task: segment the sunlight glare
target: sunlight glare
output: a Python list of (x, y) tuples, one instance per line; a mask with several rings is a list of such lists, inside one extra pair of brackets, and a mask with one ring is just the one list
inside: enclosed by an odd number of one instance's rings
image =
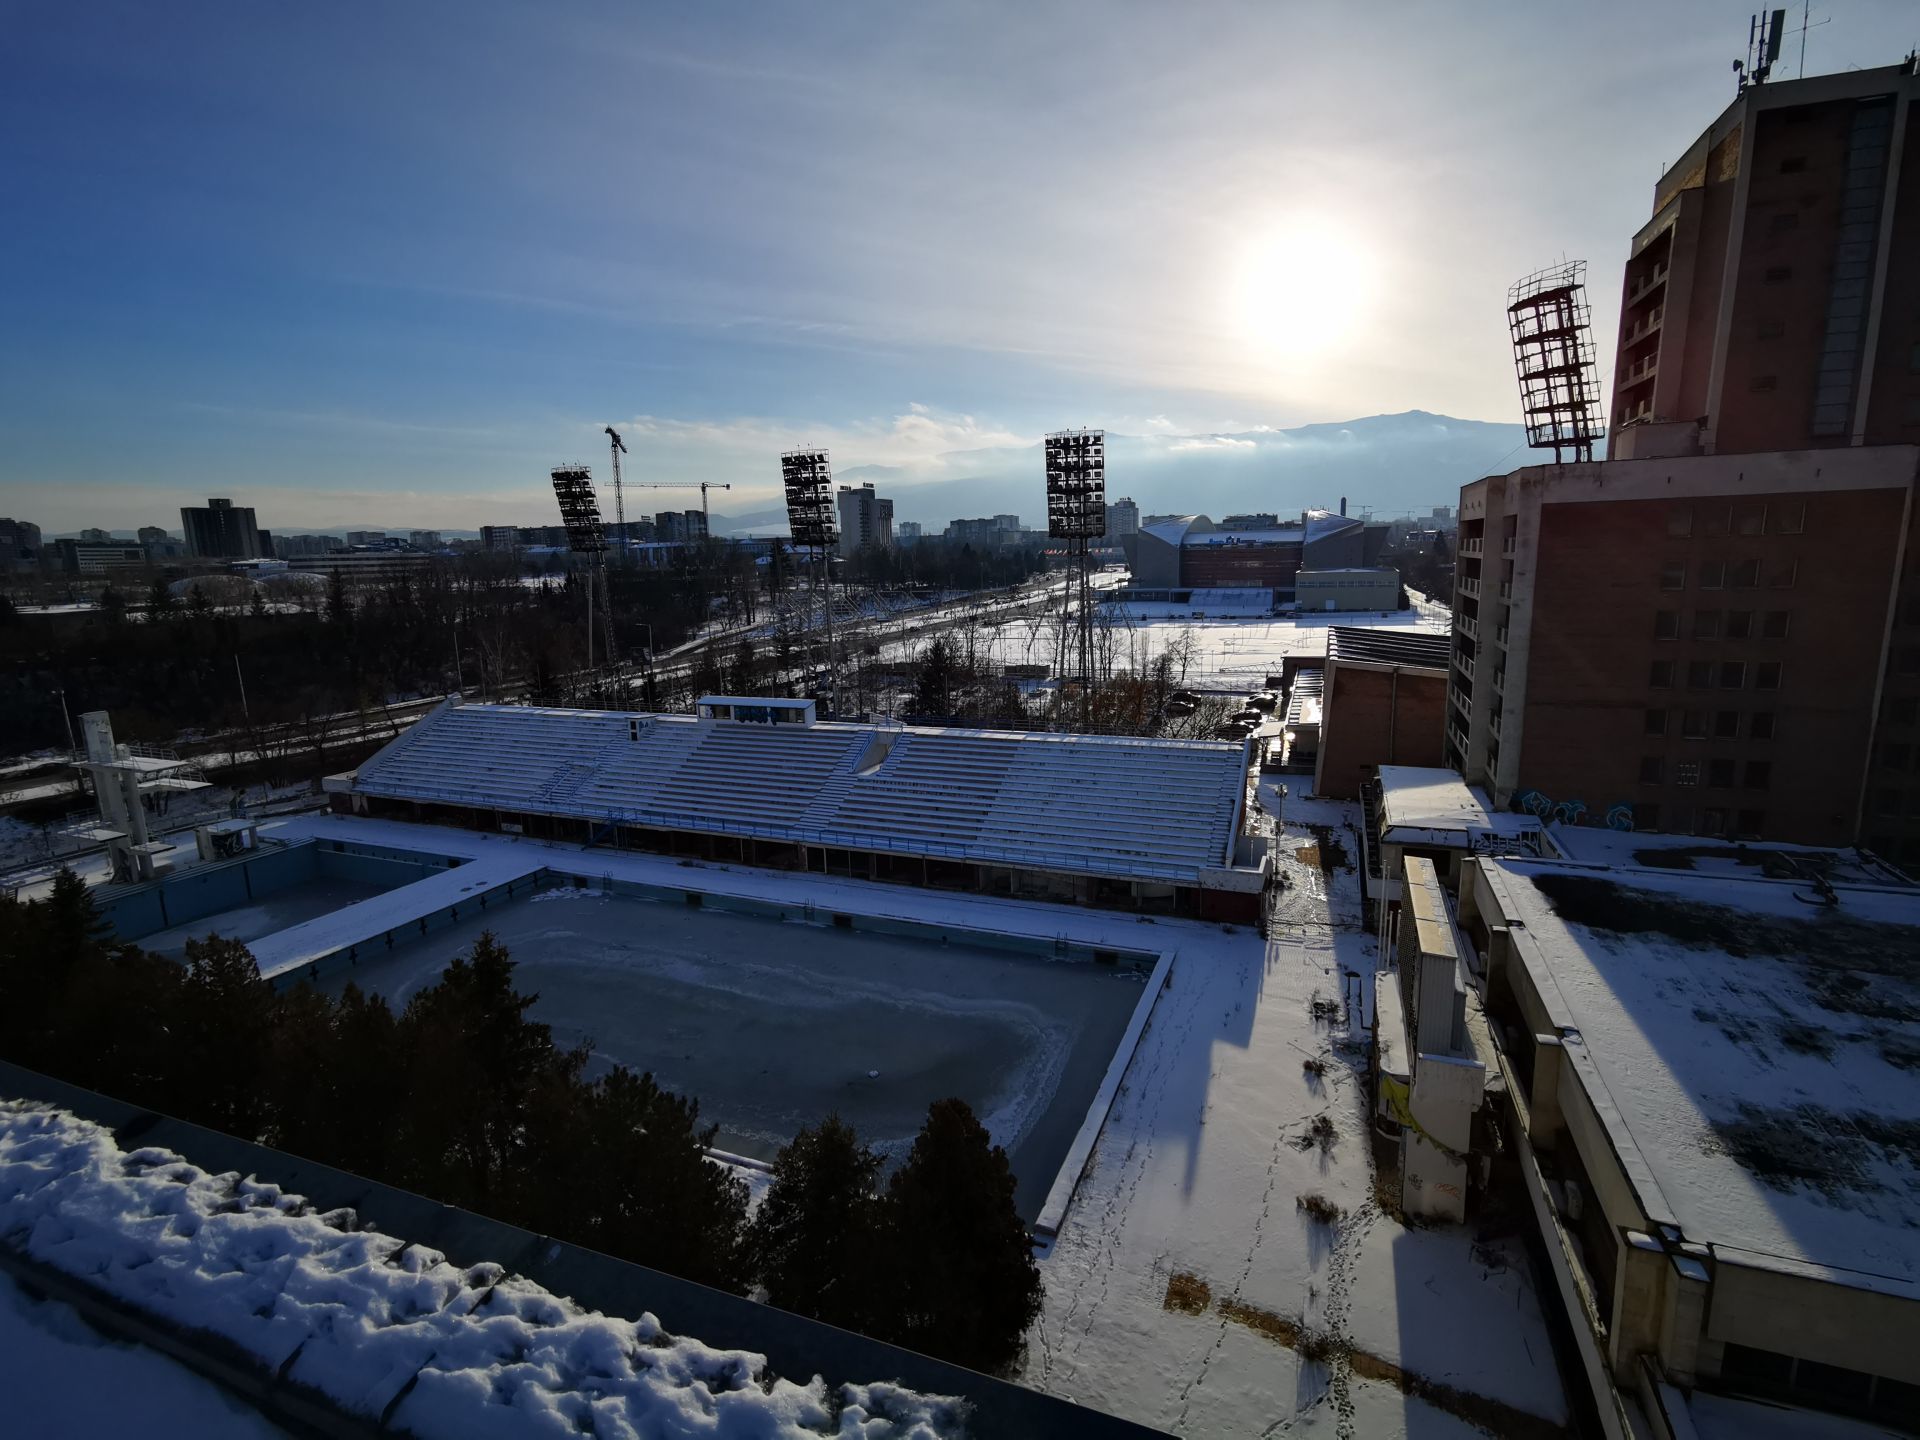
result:
[(1350, 231), (1323, 216), (1301, 216), (1288, 219), (1254, 236), (1243, 252), (1231, 304), (1236, 325), (1255, 349), (1277, 361), (1306, 362), (1339, 350), (1356, 335), (1373, 299), (1376, 266), (1367, 246)]

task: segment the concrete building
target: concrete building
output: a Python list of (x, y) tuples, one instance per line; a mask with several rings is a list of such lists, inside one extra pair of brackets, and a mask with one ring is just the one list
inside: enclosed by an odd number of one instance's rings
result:
[(30, 522), (16, 520), (9, 517), (0, 517), (0, 564), (10, 565), (22, 561), (37, 558), (42, 548), (42, 539), (40, 527)]
[(1141, 522), (1140, 511), (1136, 502), (1127, 496), (1108, 501), (1106, 513), (1107, 522), (1106, 537), (1109, 542), (1124, 543), (1127, 537), (1138, 534)]
[(1898, 66), (1747, 86), (1655, 185), (1652, 217), (1634, 237), (1624, 273), (1609, 454), (1614, 458), (1743, 451), (1793, 450), (1920, 440), (1920, 108), (1920, 75), (1912, 58)]
[(344, 537), (349, 548), (368, 548), (387, 545), (389, 538), (386, 532), (366, 530), (349, 530)]
[(856, 487), (843, 485), (838, 488), (836, 499), (839, 518), (837, 553), (845, 559), (865, 547), (887, 549), (893, 546), (893, 500), (876, 494), (871, 483)]
[(917, 542), (922, 538), (923, 528), (921, 522), (901, 521), (894, 526), (896, 544), (909, 545)]
[(136, 536), (139, 542), (145, 545), (150, 545), (167, 541), (172, 538), (164, 528), (156, 526), (143, 526), (138, 528)]
[[(1910, 1062), (1920, 1051), (1920, 894), (1818, 877), (1817, 858), (1802, 853), (1773, 876), (1715, 846), (1688, 860), (1707, 869), (1623, 868), (1510, 858), (1469, 860), (1457, 915), (1483, 993), (1502, 1097), (1501, 1127), (1554, 1277), (1542, 1300), (1563, 1305), (1605, 1436), (1914, 1433), (1920, 1409), (1920, 1195), (1913, 1164), (1920, 1105)], [(1885, 1429), (1835, 1423), (1836, 1412)]]
[(1379, 766), (1435, 767), (1441, 764), (1450, 641), (1443, 635), (1336, 626), (1329, 628), (1326, 663), (1318, 692), (1320, 719), (1314, 774), (1314, 793), (1338, 799), (1359, 799), (1365, 779)]
[(429, 551), (441, 549), (443, 543), (441, 535), (437, 530), (411, 530), (408, 536), (408, 543), (417, 550)]
[(1140, 589), (1217, 588), (1273, 591), (1276, 601), (1293, 601), (1297, 572), (1371, 565), (1384, 546), (1388, 529), (1324, 511), (1308, 511), (1295, 523), (1282, 523), (1272, 515), (1237, 516), (1217, 525), (1205, 515), (1147, 519), (1126, 543), (1133, 587)]
[(518, 549), (520, 543), (518, 526), (481, 526), (479, 532), (480, 545), (484, 550), (498, 552), (512, 552)]
[(431, 557), (417, 552), (377, 548), (366, 550), (311, 554), (288, 558), (288, 570), (330, 576), (336, 573), (351, 581), (380, 581), (404, 574), (420, 573), (433, 563)]
[[(704, 512), (696, 509), (682, 512), (658, 512), (654, 520), (655, 539), (663, 543), (698, 543), (707, 539), (707, 518)], [(564, 531), (560, 543), (565, 544)]]
[[(1463, 487), (1446, 760), (1495, 798), (1663, 831), (1842, 844), (1862, 832), (1883, 665), (1897, 587), (1909, 564), (1910, 512), (1920, 447), (1892, 447), (1667, 458), (1528, 468)], [(1920, 695), (1920, 647), (1912, 652), (1914, 694)]]
[(115, 542), (115, 536), (108, 530), (97, 527), (86, 527), (79, 531), (76, 538), (83, 544), (98, 545), (107, 545)]
[(1295, 601), (1300, 612), (1389, 611), (1400, 608), (1400, 574), (1391, 567), (1354, 567), (1334, 570), (1299, 570), (1295, 577)]
[(277, 558), (288, 559), (341, 552), (346, 548), (343, 540), (338, 536), (313, 534), (309, 535), (282, 535), (275, 537), (274, 553)]
[(62, 538), (55, 543), (63, 571), (68, 574), (103, 574), (114, 571), (143, 570), (149, 565), (147, 546), (122, 541), (94, 542)]
[(998, 546), (1006, 534), (993, 517), (981, 518), (957, 519), (950, 521), (945, 531), (945, 538), (956, 543), (980, 546)]
[(234, 506), (229, 499), (211, 498), (205, 507), (182, 507), (181, 515), (185, 540), (190, 556), (206, 559), (244, 559), (261, 558), (262, 553), (254, 508)]

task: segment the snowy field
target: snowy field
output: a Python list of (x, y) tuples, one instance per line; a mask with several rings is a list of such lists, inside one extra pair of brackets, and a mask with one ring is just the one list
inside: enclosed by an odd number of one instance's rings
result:
[(890, 1154), (904, 1154), (932, 1101), (956, 1094), (972, 1105), (1013, 1160), (1023, 1216), (1036, 1216), (1145, 987), (1144, 972), (895, 937), (563, 888), (462, 922), (388, 956), (333, 975), (322, 987), (336, 994), (350, 980), (387, 997), (397, 1010), (488, 928), (515, 957), (519, 987), (540, 994), (532, 1012), (567, 1045), (591, 1039), (597, 1061), (650, 1071), (667, 1087), (700, 1100), (703, 1117), (719, 1122), (721, 1149), (766, 1160), (801, 1127), (836, 1111), (868, 1142)]
[(216, 913), (176, 927), (137, 938), (142, 949), (169, 956), (183, 956), (187, 941), (215, 935), (247, 943), (389, 891), (393, 886), (334, 878), (321, 878), (294, 884), (245, 905)]

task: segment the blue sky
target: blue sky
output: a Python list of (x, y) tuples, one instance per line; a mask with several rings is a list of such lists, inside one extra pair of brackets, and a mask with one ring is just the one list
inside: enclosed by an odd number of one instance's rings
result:
[[(1514, 410), (1500, 309), (1511, 279), (1565, 254), (1592, 262), (1598, 327), (1611, 335), (1619, 263), (1661, 168), (1733, 95), (1729, 61), (1745, 46), (1745, 4), (1611, 5), (1605, 15), (1553, 5), (487, 5), (16, 4), (0, 5), (0, 124), (7, 220), (0, 228), (0, 508), (47, 526), (178, 524), (177, 506), (214, 493), (257, 503), (264, 523), (470, 525), (544, 517), (550, 463), (603, 457), (602, 424), (624, 425), (642, 478), (733, 480), (715, 510), (750, 511), (773, 503), (779, 448), (824, 442), (840, 467), (885, 466), (910, 516), (915, 485), (966, 480), (979, 452), (1006, 454), (1054, 427), (1100, 424), (1138, 436), (1205, 436), (1413, 409), (1505, 422)], [(1910, 4), (1816, 6), (1808, 71), (1895, 62), (1920, 36)]]

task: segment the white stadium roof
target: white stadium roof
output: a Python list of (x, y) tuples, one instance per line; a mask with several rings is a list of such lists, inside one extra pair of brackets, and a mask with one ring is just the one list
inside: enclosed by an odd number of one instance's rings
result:
[(1149, 740), (1140, 738), (841, 724), (763, 725), (682, 716), (493, 705), (448, 705), (434, 711), (360, 767), (352, 789), (370, 796), (993, 864), (1184, 884), (1232, 867), (1248, 763), (1245, 743)]

